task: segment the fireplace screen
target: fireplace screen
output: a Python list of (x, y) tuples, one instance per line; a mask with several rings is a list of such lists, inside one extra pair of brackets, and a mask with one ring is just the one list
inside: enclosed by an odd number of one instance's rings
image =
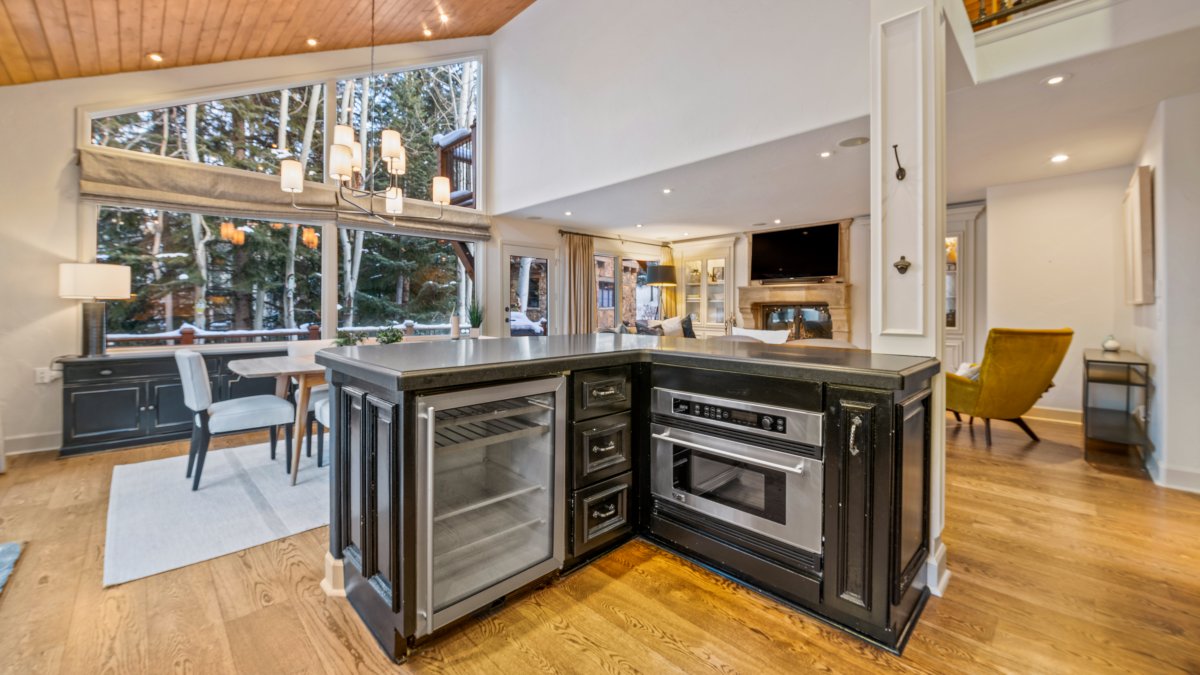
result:
[(805, 304), (762, 306), (762, 316), (761, 327), (766, 330), (789, 330), (792, 339), (833, 338), (832, 320), (827, 303), (809, 303)]

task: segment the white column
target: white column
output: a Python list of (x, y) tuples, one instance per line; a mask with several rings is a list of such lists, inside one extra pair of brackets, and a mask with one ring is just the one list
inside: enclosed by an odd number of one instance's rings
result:
[[(943, 350), (944, 278), (943, 274), (945, 190), (944, 186), (945, 72), (946, 35), (941, 0), (871, 0), (871, 280), (872, 352), (941, 357)], [(930, 552), (926, 577), (931, 590), (940, 596), (948, 579), (945, 547), (940, 538), (944, 523), (945, 471), (944, 378), (934, 377), (931, 413), (932, 438)], [(904, 167), (903, 180), (896, 175), (899, 165)]]

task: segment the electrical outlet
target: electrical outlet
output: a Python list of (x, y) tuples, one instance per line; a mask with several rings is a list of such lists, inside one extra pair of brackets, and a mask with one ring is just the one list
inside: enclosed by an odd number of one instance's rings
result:
[(35, 383), (44, 384), (50, 383), (62, 378), (62, 372), (48, 367), (39, 367), (35, 369)]

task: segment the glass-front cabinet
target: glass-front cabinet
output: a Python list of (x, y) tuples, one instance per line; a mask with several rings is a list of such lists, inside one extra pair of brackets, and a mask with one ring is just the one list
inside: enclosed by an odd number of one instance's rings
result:
[(947, 208), (943, 258), (944, 290), (945, 311), (942, 319), (944, 323), (944, 346), (943, 361), (947, 369), (952, 372), (965, 362), (975, 363), (982, 355), (975, 352), (975, 312), (973, 298), (980, 296), (978, 285), (985, 282), (984, 275), (974, 262), (983, 257), (975, 253), (975, 236), (981, 225), (983, 217), (982, 207), (977, 205)]
[(706, 242), (701, 246), (678, 245), (674, 253), (681, 262), (678, 282), (679, 316), (692, 316), (693, 325), (698, 337), (725, 334), (727, 321), (736, 315), (735, 292), (733, 266), (733, 239), (717, 243)]

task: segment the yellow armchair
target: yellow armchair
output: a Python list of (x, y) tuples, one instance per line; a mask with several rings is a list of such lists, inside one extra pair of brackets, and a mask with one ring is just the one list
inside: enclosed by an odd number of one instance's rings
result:
[(1002, 419), (1015, 423), (1036, 442), (1040, 440), (1021, 418), (1053, 384), (1052, 380), (1062, 362), (1073, 336), (1072, 329), (1036, 330), (994, 328), (989, 333), (978, 379), (974, 380), (949, 373), (946, 377), (947, 408), (961, 422), (961, 414), (984, 418), (986, 443), (991, 446), (990, 419)]

